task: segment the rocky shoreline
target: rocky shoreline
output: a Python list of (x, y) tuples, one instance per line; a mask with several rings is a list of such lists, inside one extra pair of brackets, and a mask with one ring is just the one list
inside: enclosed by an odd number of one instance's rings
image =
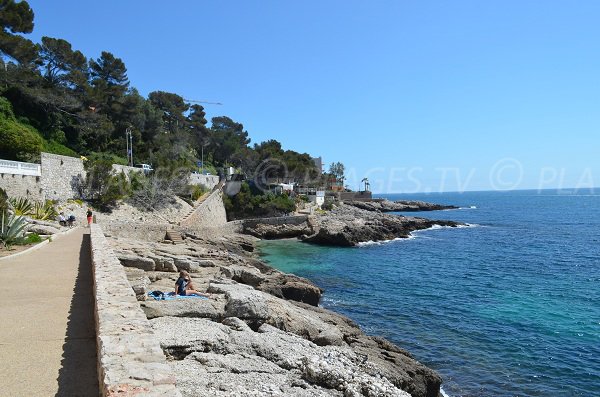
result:
[[(272, 239), (296, 237), (305, 242), (322, 245), (333, 246), (352, 247), (364, 242), (392, 240), (398, 238), (408, 238), (411, 232), (430, 228), (435, 225), (451, 227), (464, 226), (461, 222), (442, 220), (431, 220), (425, 218), (386, 214), (374, 208), (368, 209), (358, 207), (369, 203), (353, 202), (349, 204), (342, 204), (323, 214), (316, 214), (308, 217), (306, 222), (302, 224), (280, 224), (274, 225), (266, 223), (254, 222), (250, 225), (244, 227), (243, 232), (262, 239)], [(427, 208), (432, 208), (434, 204), (428, 204)]]
[[(317, 306), (322, 291), (308, 280), (274, 270), (258, 260), (251, 249), (256, 239), (247, 236), (223, 233), (214, 230), (201, 236), (188, 235), (184, 243), (176, 245), (160, 242), (145, 242), (121, 238), (108, 238), (116, 254), (124, 266), (130, 282), (176, 375), (178, 386), (184, 396), (216, 395), (222, 396), (398, 396), (437, 397), (442, 379), (433, 371), (414, 360), (408, 352), (380, 338), (365, 335), (356, 324), (347, 318)], [(197, 288), (211, 292), (211, 299), (154, 300), (146, 298), (149, 290), (172, 291), (178, 268), (190, 270)]]
[(431, 211), (444, 210), (457, 209), (460, 208), (452, 205), (443, 205), (420, 201), (403, 200), (397, 201), (391, 201), (386, 199), (381, 201), (371, 201), (367, 202), (363, 201), (349, 201), (345, 202), (346, 205), (350, 205), (362, 209), (370, 211), (389, 212), (412, 212)]
[[(382, 338), (366, 335), (351, 319), (317, 306), (323, 291), (307, 279), (277, 271), (259, 260), (253, 248), (262, 232), (273, 238), (293, 235), (310, 243), (349, 246), (365, 241), (405, 237), (412, 231), (438, 225), (455, 226), (459, 223), (383, 214), (343, 204), (326, 214), (307, 218), (305, 223), (273, 226), (257, 223), (242, 235), (226, 229), (205, 229), (185, 234), (183, 243), (175, 245), (168, 241), (151, 241), (107, 235), (108, 240), (127, 273), (129, 281), (175, 374), (179, 390), (185, 396), (387, 396), (439, 397), (442, 380), (436, 372), (418, 362), (406, 351)], [(210, 299), (186, 298), (171, 300), (155, 300), (147, 296), (148, 291), (172, 291), (180, 269), (189, 270), (196, 288), (211, 293)]]

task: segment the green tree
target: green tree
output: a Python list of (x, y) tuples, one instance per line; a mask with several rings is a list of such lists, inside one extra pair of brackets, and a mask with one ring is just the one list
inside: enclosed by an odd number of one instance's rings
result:
[(101, 112), (109, 115), (120, 112), (122, 105), (121, 101), (128, 89), (129, 85), (129, 81), (127, 75), (127, 70), (124, 63), (120, 58), (116, 58), (112, 53), (103, 51), (98, 59), (89, 61), (89, 70), (91, 79), (92, 89), (88, 96), (90, 106), (96, 112)]
[(87, 79), (87, 58), (79, 51), (74, 51), (70, 43), (63, 39), (50, 38), (44, 36), (42, 39), (42, 44), (40, 48), (40, 57), (43, 62), (44, 77), (52, 86), (61, 85), (69, 85), (76, 87), (84, 83), (82, 79)]
[(17, 2), (13, 0), (0, 0), (0, 54), (5, 55), (21, 63), (30, 63), (35, 60), (37, 53), (37, 46), (29, 40), (14, 33), (32, 33), (34, 25), (34, 13), (26, 1)]
[(247, 131), (244, 131), (243, 125), (234, 121), (226, 116), (212, 118), (212, 125), (210, 131), (210, 140), (214, 163), (222, 165), (226, 164), (230, 159), (233, 154), (245, 147), (250, 143)]
[(254, 145), (254, 149), (258, 154), (261, 160), (269, 158), (278, 158), (282, 156), (284, 152), (282, 149), (281, 143), (276, 140), (272, 139)]
[(119, 89), (123, 95), (129, 86), (129, 81), (127, 75), (127, 70), (124, 63), (121, 59), (116, 57), (110, 52), (103, 51), (100, 57), (96, 60), (91, 59), (89, 63), (91, 78), (94, 85), (98, 84), (101, 82), (105, 83), (108, 87), (113, 87)]
[(343, 186), (343, 182), (345, 178), (344, 173), (345, 173), (345, 169), (344, 165), (340, 162), (335, 162), (330, 165), (329, 172), (331, 175), (335, 177), (336, 181), (337, 182), (342, 184)]
[(169, 132), (174, 133), (177, 131), (185, 128), (187, 124), (187, 120), (184, 114), (189, 109), (189, 105), (185, 103), (183, 98), (177, 94), (160, 91), (156, 91), (149, 94), (149, 99), (152, 105), (161, 111), (162, 111), (163, 120)]

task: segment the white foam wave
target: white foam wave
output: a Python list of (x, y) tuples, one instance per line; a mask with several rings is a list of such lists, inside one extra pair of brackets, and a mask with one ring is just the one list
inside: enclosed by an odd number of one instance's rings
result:
[(372, 241), (360, 242), (356, 245), (359, 247), (362, 247), (376, 245), (381, 245), (393, 242), (400, 241), (410, 240), (416, 238), (416, 237), (412, 235), (412, 234), (405, 238), (396, 238), (389, 240)]
[(417, 238), (428, 238), (423, 236), (417, 236), (416, 234), (433, 230), (450, 229), (462, 228), (481, 227), (481, 225), (477, 224), (472, 224), (469, 223), (455, 226), (444, 226), (435, 224), (429, 228), (426, 229), (416, 230), (410, 233), (408, 237), (404, 238), (396, 238), (389, 240), (372, 241), (360, 242), (356, 245), (359, 247), (364, 247), (380, 245), (386, 244), (399, 241), (404, 241), (411, 240)]
[(443, 390), (444, 389), (440, 387), (440, 393), (441, 393), (443, 397), (451, 397)]
[(460, 207), (457, 209), (464, 210), (473, 209), (477, 209), (477, 206), (472, 205), (472, 206), (464, 207)]

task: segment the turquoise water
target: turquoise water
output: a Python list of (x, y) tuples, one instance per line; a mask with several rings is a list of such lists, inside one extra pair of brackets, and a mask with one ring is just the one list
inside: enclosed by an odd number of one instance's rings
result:
[(291, 240), (261, 242), (263, 256), (272, 266), (310, 279), (325, 290), (321, 305), (353, 318), (369, 334), (384, 336), (413, 353), (417, 359), (438, 371), (444, 379), (443, 390), (451, 396), (600, 396), (600, 196), (588, 192), (570, 193), (551, 191), (519, 191), (515, 192), (481, 192), (411, 195), (389, 195), (389, 199), (417, 199), (461, 206), (459, 210), (420, 213), (425, 217), (463, 221), (475, 226), (456, 229), (444, 228), (416, 232), (413, 238), (379, 244), (369, 244), (356, 248), (334, 248), (314, 246)]

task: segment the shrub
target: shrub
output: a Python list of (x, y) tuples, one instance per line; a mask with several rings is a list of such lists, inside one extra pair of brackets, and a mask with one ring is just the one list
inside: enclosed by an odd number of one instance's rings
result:
[(21, 123), (15, 118), (11, 104), (5, 97), (0, 97), (0, 157), (13, 160), (31, 161), (39, 157), (40, 153), (43, 148), (44, 140), (34, 128), (26, 124)]
[(34, 244), (41, 242), (42, 242), (42, 238), (37, 234), (35, 233), (31, 233), (27, 235), (26, 235), (22, 243), (23, 245)]
[(206, 193), (209, 192), (209, 189), (202, 185), (191, 185), (190, 187), (192, 200), (196, 201)]
[(27, 215), (31, 214), (33, 207), (32, 203), (28, 199), (23, 197), (17, 198), (10, 198), (9, 200), (11, 204), (15, 214), (19, 216)]
[(79, 155), (73, 150), (54, 140), (50, 140), (45, 142), (44, 141), (43, 150), (49, 153), (67, 156), (74, 157), (79, 157)]
[(0, 216), (1, 219), (0, 224), (0, 242), (5, 248), (10, 249), (12, 245), (19, 244), (24, 241), (24, 234), (27, 224), (24, 217), (20, 216), (9, 215), (3, 212)]
[(321, 205), (321, 209), (324, 210), (329, 211), (333, 209), (333, 201), (331, 200), (326, 199), (324, 203)]
[(112, 166), (112, 160), (108, 157), (104, 157), (93, 161), (89, 160), (84, 163), (87, 173), (86, 181), (83, 181), (82, 192), (86, 197), (96, 201), (101, 208), (109, 208), (115, 205), (117, 201), (124, 198), (132, 192), (127, 178), (123, 172), (115, 175)]
[(84, 203), (83, 200), (79, 199), (69, 199), (68, 198), (67, 203), (73, 203), (79, 205), (80, 207), (83, 206)]
[(40, 220), (45, 220), (54, 219), (59, 215), (54, 207), (54, 202), (48, 199), (45, 203), (40, 202), (36, 202), (33, 207), (31, 214), (32, 218)]
[(223, 196), (223, 200), (229, 220), (252, 217), (279, 216), (295, 211), (296, 206), (295, 202), (286, 194), (276, 194), (272, 193), (260, 194), (254, 194), (247, 183), (245, 181), (241, 186), (240, 192), (232, 197)]
[(173, 172), (166, 170), (163, 172), (156, 172), (140, 181), (141, 185), (131, 193), (130, 202), (135, 206), (147, 210), (159, 209), (171, 205), (176, 202), (174, 196), (186, 193), (186, 182), (189, 178), (189, 172), (180, 170)]
[(0, 190), (0, 214), (7, 212), (8, 208), (8, 198), (6, 193), (1, 187)]
[(86, 155), (86, 157), (90, 163), (94, 163), (101, 160), (108, 162), (112, 165), (113, 164), (128, 165), (128, 161), (126, 158), (110, 153), (99, 153), (93, 152), (90, 154)]

